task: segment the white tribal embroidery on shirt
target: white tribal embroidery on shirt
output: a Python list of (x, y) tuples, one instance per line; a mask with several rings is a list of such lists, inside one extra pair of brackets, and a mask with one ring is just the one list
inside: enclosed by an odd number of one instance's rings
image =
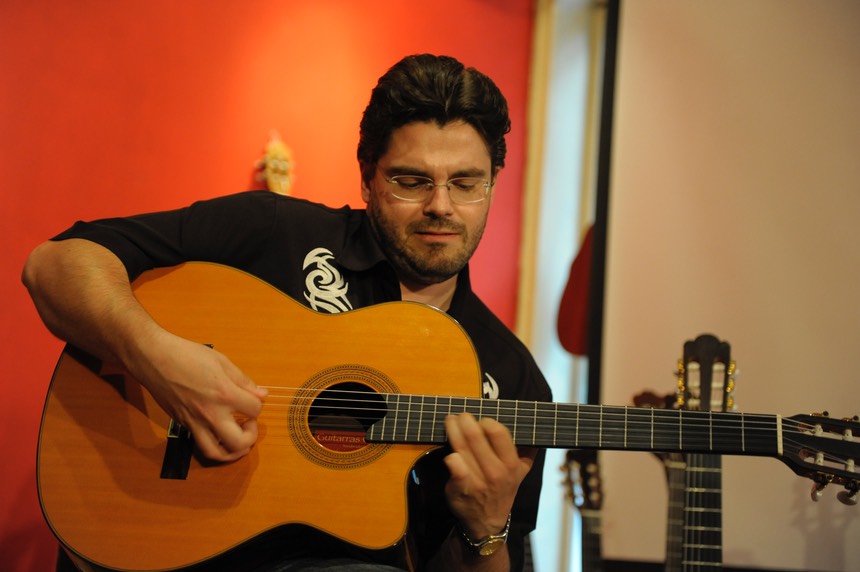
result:
[(499, 389), (498, 384), (495, 380), (489, 373), (484, 372), (485, 380), (483, 383), (483, 389), (484, 397), (490, 399), (499, 399)]
[(311, 307), (316, 311), (334, 314), (352, 310), (352, 305), (346, 297), (348, 286), (339, 272), (330, 262), (334, 257), (330, 251), (324, 248), (315, 248), (306, 255), (303, 264), (303, 270), (311, 269), (306, 275), (305, 281), (306, 291), (304, 295)]

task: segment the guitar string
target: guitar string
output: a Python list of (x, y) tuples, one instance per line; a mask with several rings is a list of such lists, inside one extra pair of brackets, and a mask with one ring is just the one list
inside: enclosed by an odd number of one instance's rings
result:
[[(451, 410), (455, 412), (476, 409), (478, 403), (491, 401), (506, 406), (498, 408), (498, 416), (533, 417), (532, 413), (538, 413), (538, 419), (556, 419), (555, 405), (559, 407), (558, 413), (574, 414), (580, 417), (599, 416), (604, 421), (611, 421), (613, 416), (623, 419), (632, 412), (641, 415), (646, 412), (652, 412), (651, 408), (586, 404), (483, 399), (457, 396), (412, 395), (395, 393), (385, 394), (363, 391), (325, 389), (318, 392), (304, 388), (277, 388), (293, 391), (283, 394), (269, 394), (268, 398), (281, 398), (291, 400), (286, 404), (266, 402), (266, 405), (278, 407), (304, 407), (303, 402), (323, 401), (328, 409), (340, 408), (345, 411), (363, 410), (377, 414), (386, 414), (391, 403), (379, 400), (387, 396), (407, 399), (408, 405), (404, 408), (402, 402), (395, 404), (397, 412), (414, 413), (426, 413), (430, 405), (417, 403), (415, 398), (421, 398), (454, 402), (462, 401), (455, 410), (452, 402)], [(773, 427), (777, 416), (772, 414), (761, 414), (697, 411), (693, 412), (673, 410), (654, 409), (654, 417), (665, 419), (663, 423), (656, 419), (654, 423), (638, 421), (642, 425), (668, 426), (675, 427), (675, 422), (690, 417), (703, 421), (707, 419), (719, 429), (720, 421), (724, 422), (723, 428), (738, 429), (737, 419), (742, 419), (742, 424), (747, 427)], [(782, 418), (783, 422), (800, 429), (797, 434), (808, 434), (813, 425), (788, 418)], [(376, 397), (380, 399), (358, 399), (354, 397), (335, 398), (324, 395), (334, 393), (347, 396)], [(552, 415), (540, 417), (546, 408), (553, 408)], [(333, 406), (332, 403), (344, 403), (344, 406)], [(628, 419), (628, 423), (638, 423), (633, 419)], [(365, 404), (369, 407), (354, 407)], [(299, 393), (312, 393), (305, 396)]]
[(684, 562), (690, 564), (713, 563), (722, 561), (718, 558), (721, 538), (720, 513), (721, 497), (721, 455), (694, 454), (687, 457), (687, 466), (684, 471), (686, 484), (685, 491), (685, 501), (687, 516), (685, 527)]
[[(638, 421), (627, 417), (631, 411), (640, 414), (651, 409), (638, 407), (530, 402), (514, 402), (498, 399), (497, 417), (511, 416), (534, 420), (535, 437), (557, 436), (564, 440), (576, 435), (584, 441), (600, 432), (586, 426), (590, 423), (620, 423), (624, 418), (629, 429), (626, 433), (637, 434), (637, 426), (641, 433), (654, 433), (655, 440), (680, 435), (679, 423), (685, 414), (674, 415), (673, 410), (654, 410), (654, 422)], [(308, 407), (298, 401), (312, 402), (319, 399), (325, 402), (327, 410), (343, 410), (355, 415), (360, 411), (370, 412), (367, 417), (357, 417), (357, 420), (375, 423), (388, 413), (389, 403), (380, 402), (386, 395), (407, 401), (405, 409), (400, 402), (393, 404), (398, 415), (408, 418), (412, 416), (422, 418), (428, 415), (428, 407), (414, 402), (417, 397), (431, 398), (437, 405), (439, 399), (449, 403), (449, 411), (453, 413), (475, 409), (474, 403), (485, 401), (479, 398), (444, 396), (412, 396), (404, 394), (380, 394), (372, 392), (331, 389), (321, 390), (327, 394), (368, 397), (375, 396), (377, 400), (366, 399), (321, 397), (318, 390), (269, 386), (269, 389), (287, 390), (287, 393), (270, 393), (270, 398), (292, 400), (285, 404), (269, 403), (265, 405), (277, 407)], [(772, 432), (776, 432), (776, 416), (765, 414), (746, 414), (715, 412), (716, 418), (709, 419), (711, 433), (717, 437), (735, 434), (739, 431), (737, 419), (742, 419), (743, 428), (752, 431), (764, 428)], [(784, 447), (799, 452), (805, 449), (816, 453), (816, 448), (789, 438), (792, 435), (810, 437), (813, 427), (808, 423), (782, 418), (783, 426)], [(573, 431), (558, 428), (555, 423), (559, 419), (567, 421), (573, 419), (586, 425)], [(686, 449), (700, 448), (707, 439), (687, 436), (683, 441)], [(848, 463), (846, 459), (827, 453), (822, 461), (840, 464)], [(686, 412), (686, 416), (696, 413), (701, 421), (713, 416), (708, 412)], [(673, 416), (669, 421), (660, 421), (667, 411)], [(544, 407), (554, 407), (552, 415), (545, 415)], [(332, 405), (337, 402), (349, 403), (349, 407)], [(830, 438), (830, 433), (823, 433), (821, 438)], [(544, 426), (552, 422), (551, 430)], [(531, 412), (525, 411), (529, 406), (533, 407)], [(299, 393), (312, 393), (305, 397)], [(355, 405), (370, 405), (364, 408)], [(832, 439), (840, 439), (835, 434)]]
[[(391, 403), (383, 401), (386, 396), (406, 398), (407, 406), (403, 407), (402, 401), (396, 404), (398, 412), (413, 413), (425, 413), (430, 405), (418, 403), (415, 398), (422, 398), (447, 401), (461, 401), (456, 410), (472, 410), (479, 406), (474, 403), (486, 402), (499, 403), (498, 414), (531, 417), (533, 413), (546, 414), (540, 409), (553, 408), (553, 414), (542, 418), (555, 419), (555, 406), (559, 407), (558, 413), (574, 413), (581, 417), (600, 416), (606, 421), (615, 416), (621, 419), (633, 412), (639, 415), (653, 410), (643, 407), (505, 400), (493, 400), (469, 397), (401, 394), (396, 393), (386, 394), (363, 391), (326, 389), (322, 390), (311, 390), (304, 388), (279, 388), (291, 391), (283, 394), (269, 394), (264, 405), (279, 407), (303, 407), (303, 402), (323, 401), (330, 410), (339, 407), (345, 411), (362, 410), (378, 414), (386, 414)], [(762, 414), (698, 411), (687, 411), (654, 409), (654, 417), (667, 419), (662, 425), (670, 425), (687, 417), (703, 420), (713, 417), (712, 421), (724, 420), (724, 428), (734, 429), (738, 427), (737, 419), (741, 419), (744, 426), (755, 428), (756, 424), (765, 428), (773, 426), (777, 416), (773, 414)], [(813, 427), (807, 423), (782, 417), (783, 422), (798, 427), (805, 427), (807, 431), (799, 430), (798, 434), (807, 434)], [(268, 400), (273, 397), (291, 400), (287, 403), (272, 403)], [(346, 395), (347, 397), (329, 397), (328, 394)], [(371, 396), (380, 399), (361, 399), (352, 396), (365, 398)], [(333, 403), (343, 403), (343, 406), (334, 406)], [(653, 425), (660, 426), (659, 418)], [(648, 422), (639, 422), (645, 425), (652, 425)], [(354, 407), (357, 405), (367, 405), (367, 407)], [(628, 419), (631, 424), (637, 421)]]

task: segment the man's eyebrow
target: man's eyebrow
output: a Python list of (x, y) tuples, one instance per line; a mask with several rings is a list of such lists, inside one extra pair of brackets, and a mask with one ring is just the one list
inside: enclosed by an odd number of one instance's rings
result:
[(406, 166), (393, 166), (385, 169), (385, 173), (389, 176), (406, 175), (423, 176), (427, 177), (428, 176), (427, 172), (419, 168)]
[[(427, 171), (421, 168), (406, 166), (392, 166), (384, 170), (387, 176), (407, 175), (420, 176), (431, 178)], [(483, 169), (475, 167), (476, 168), (468, 168), (459, 170), (452, 173), (449, 178), (468, 177), (474, 177), (487, 178), (487, 172)]]
[(483, 169), (475, 168), (463, 169), (452, 174), (450, 178), (463, 177), (474, 177), (487, 178), (487, 172)]

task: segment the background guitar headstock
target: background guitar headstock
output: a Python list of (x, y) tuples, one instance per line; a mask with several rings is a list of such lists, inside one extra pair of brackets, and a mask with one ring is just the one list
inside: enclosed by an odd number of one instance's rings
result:
[(587, 450), (576, 449), (567, 451), (565, 467), (566, 473), (566, 482), (568, 489), (568, 493), (573, 503), (580, 511), (587, 510), (597, 511), (601, 509), (603, 494), (599, 466), (597, 456), (597, 450)]
[(731, 350), (729, 342), (722, 341), (710, 334), (702, 334), (694, 340), (687, 341), (683, 348), (683, 357), (679, 360), (676, 375), (678, 381), (676, 408), (693, 411), (733, 411), (735, 407), (733, 395), (737, 370), (735, 362), (730, 357)]

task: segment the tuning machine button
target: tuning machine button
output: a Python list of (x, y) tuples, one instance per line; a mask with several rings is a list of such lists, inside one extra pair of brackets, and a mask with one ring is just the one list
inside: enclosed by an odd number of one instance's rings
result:
[(811, 499), (813, 502), (817, 502), (821, 499), (823, 495), (823, 491), (826, 487), (828, 483), (814, 483), (811, 490)]
[(849, 506), (856, 506), (858, 501), (857, 492), (860, 491), (860, 482), (854, 481), (844, 486), (846, 490), (837, 492), (836, 496), (842, 504), (846, 504)]
[(838, 500), (844, 504), (850, 506), (854, 506), (858, 504), (858, 488), (855, 486), (854, 488), (848, 487), (843, 491), (840, 491), (837, 495)]

